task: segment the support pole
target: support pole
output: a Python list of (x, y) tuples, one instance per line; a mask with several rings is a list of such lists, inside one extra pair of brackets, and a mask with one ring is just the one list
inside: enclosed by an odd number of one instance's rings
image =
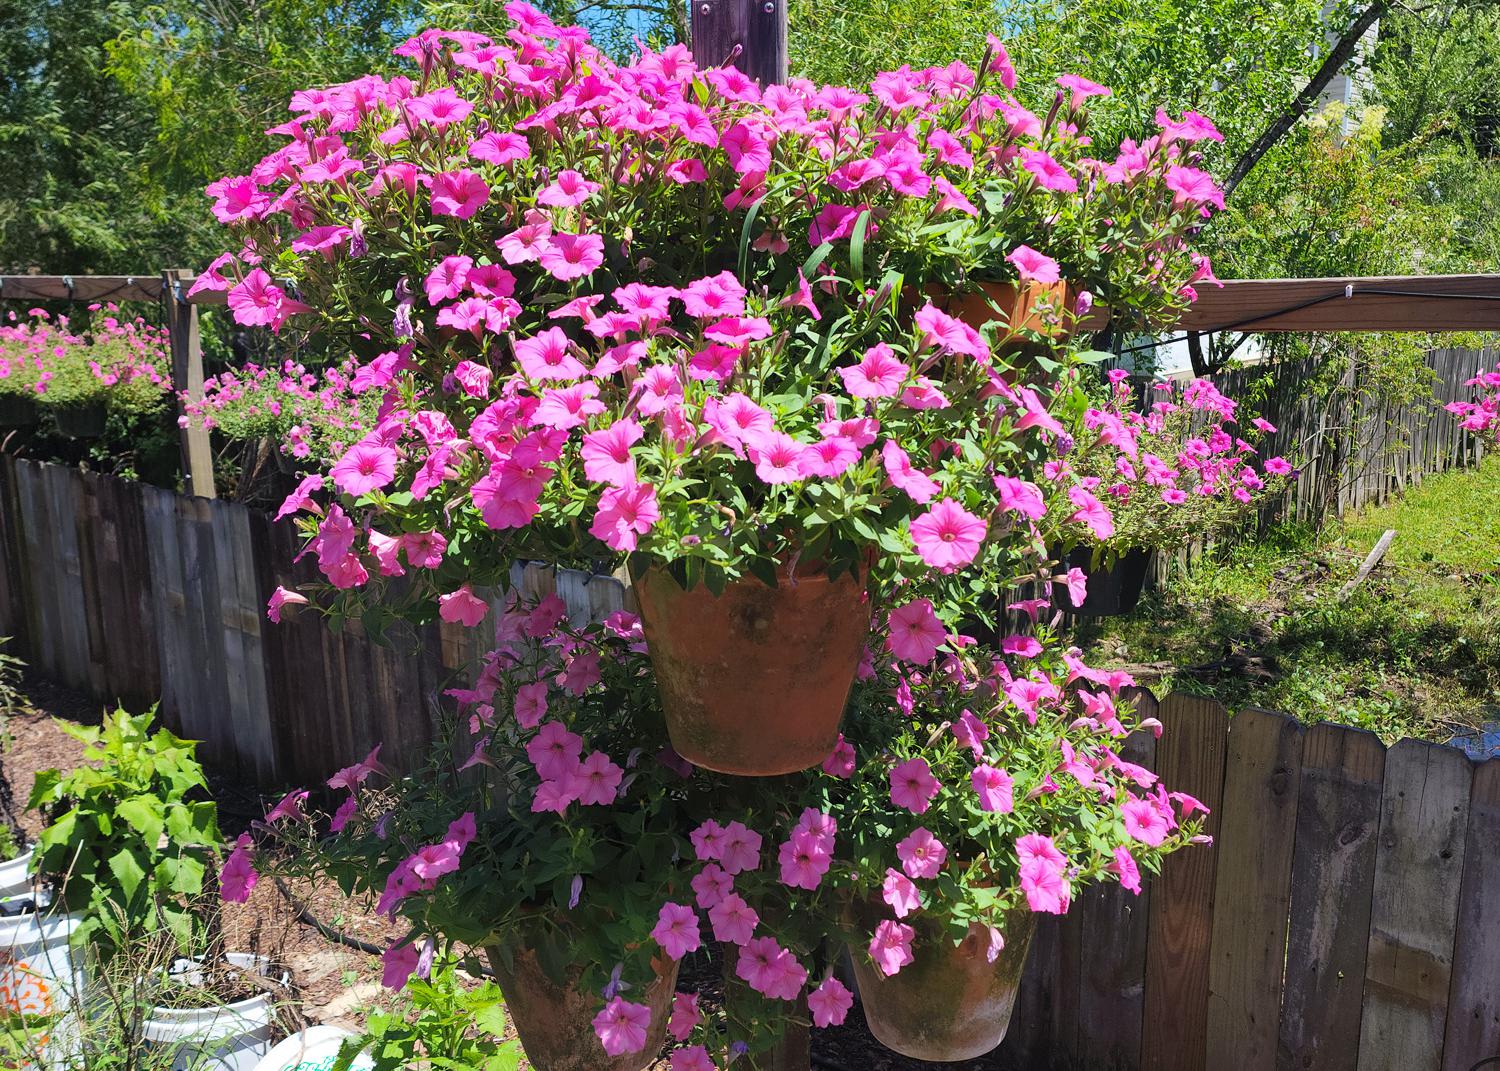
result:
[(691, 0), (692, 51), (700, 67), (733, 65), (765, 86), (786, 82), (788, 75), (788, 58), (787, 0)]
[[(184, 300), (184, 284), (191, 281), (193, 274), (183, 269), (168, 269), (162, 273), (165, 317), (172, 355), (172, 381), (175, 392), (184, 392), (194, 401), (202, 401), (204, 376), (197, 305)], [(216, 498), (209, 432), (201, 423), (180, 422), (180, 446), (186, 493), (203, 498)], [(179, 393), (177, 405), (180, 418), (186, 416), (186, 410)]]

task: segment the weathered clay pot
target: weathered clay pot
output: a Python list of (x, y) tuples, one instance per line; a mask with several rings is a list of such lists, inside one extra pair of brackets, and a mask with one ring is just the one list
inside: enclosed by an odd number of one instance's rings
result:
[(632, 990), (626, 998), (650, 1007), (652, 1019), (644, 1051), (610, 1058), (605, 1053), (593, 1027), (593, 1019), (604, 1003), (597, 995), (576, 988), (581, 968), (570, 969), (564, 985), (554, 982), (543, 969), (534, 950), (519, 939), (508, 946), (509, 958), (496, 945), (485, 948), (505, 1000), (505, 1005), (531, 1067), (537, 1071), (640, 1071), (654, 1061), (664, 1042), (679, 966), (674, 960), (654, 960), (658, 976), (643, 990)]
[(887, 978), (860, 949), (851, 949), (854, 971), (866, 1021), (872, 1033), (883, 1045), (903, 1055), (925, 1061), (956, 1061), (976, 1058), (996, 1048), (1005, 1037), (1034, 925), (1030, 912), (1020, 912), (1005, 927), (1006, 946), (993, 963), (987, 961), (988, 934), (976, 924), (956, 947), (944, 936), (920, 937), (913, 946), (914, 961)]
[(707, 769), (744, 776), (770, 776), (800, 771), (821, 763), (832, 751), (871, 620), (871, 606), (863, 584), (847, 573), (832, 581), (825, 573), (779, 571), (775, 589), (754, 578), (732, 583), (717, 597), (702, 584), (687, 592), (664, 570), (652, 564), (634, 576), (634, 586), (673, 748), (688, 761)]
[[(1025, 331), (1033, 332), (1061, 341), (1073, 333), (1065, 323), (1055, 322), (1070, 313), (1076, 298), (1076, 290), (1066, 282), (1046, 284), (1032, 282), (1020, 283), (978, 282), (975, 290), (959, 293), (934, 289), (929, 293), (936, 304), (950, 315), (976, 328), (1003, 316), (1009, 328), (996, 339), (1001, 344)], [(1043, 311), (1045, 304), (1052, 312)]]

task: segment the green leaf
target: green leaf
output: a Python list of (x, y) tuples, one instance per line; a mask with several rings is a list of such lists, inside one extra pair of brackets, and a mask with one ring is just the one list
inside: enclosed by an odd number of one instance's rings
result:
[(115, 853), (108, 861), (109, 867), (125, 897), (127, 903), (134, 900), (139, 889), (146, 876), (146, 872), (135, 852), (127, 848)]
[(503, 1003), (497, 1002), (486, 1007), (476, 1010), (473, 1017), (474, 1024), (481, 1030), (497, 1037), (503, 1037), (506, 1031), (508, 1019)]
[(144, 794), (130, 797), (119, 802), (115, 811), (130, 827), (140, 834), (148, 850), (154, 850), (160, 839), (164, 829), (164, 805), (159, 798)]
[(871, 211), (867, 208), (861, 212), (856, 221), (850, 241), (850, 265), (855, 281), (862, 285), (864, 280), (864, 251)]
[(206, 868), (202, 862), (188, 854), (177, 857), (164, 859), (158, 866), (158, 873), (164, 884), (174, 892), (187, 896), (198, 896), (202, 891)]

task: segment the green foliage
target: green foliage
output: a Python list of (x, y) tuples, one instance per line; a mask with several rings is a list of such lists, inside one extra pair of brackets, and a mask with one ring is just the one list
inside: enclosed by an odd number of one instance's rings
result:
[(512, 1071), (521, 1065), (522, 1050), (518, 1040), (502, 1040), (507, 1022), (500, 988), (490, 980), (468, 991), (459, 984), (455, 963), (447, 960), (435, 965), (428, 980), (412, 977), (405, 987), (406, 1007), (395, 1012), (371, 1014), (362, 1034), (343, 1043), (333, 1071), (349, 1071), (358, 1055), (367, 1052), (375, 1071), (403, 1071), (420, 1065), (447, 1071)]
[(207, 924), (200, 901), (220, 837), (215, 803), (196, 798), (206, 787), (203, 771), (194, 755), (196, 745), (163, 729), (150, 732), (155, 710), (138, 716), (119, 709), (95, 729), (58, 721), (59, 728), (87, 745), (83, 764), (67, 774), (55, 769), (38, 772), (28, 806), (41, 811), (50, 822), (37, 841), (37, 867), (68, 911), (85, 911), (89, 916), (77, 932), (77, 943), (92, 943), (105, 961), (119, 951), (127, 934), (152, 934), (164, 929), (184, 954), (199, 950)]
[[(1479, 470), (1435, 476), (1388, 505), (1362, 511), (1320, 535), (1300, 527), (1282, 528), (1172, 578), (1164, 591), (1146, 596), (1136, 614), (1081, 629), (1084, 658), (1092, 663), (1171, 664), (1174, 668), (1152, 686), (1212, 696), (1234, 710), (1249, 705), (1279, 710), (1308, 722), (1328, 720), (1370, 728), (1389, 741), (1404, 736), (1446, 740), (1457, 729), (1481, 723), (1500, 696), (1500, 458), (1488, 458)], [(1384, 562), (1345, 602), (1336, 596), (1387, 527), (1398, 533)]]

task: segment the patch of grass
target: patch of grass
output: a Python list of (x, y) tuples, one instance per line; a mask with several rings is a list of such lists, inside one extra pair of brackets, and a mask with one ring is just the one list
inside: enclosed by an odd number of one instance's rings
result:
[[(1252, 705), (1283, 711), (1307, 722), (1329, 720), (1370, 728), (1389, 740), (1408, 735), (1438, 740), (1495, 717), (1500, 705), (1500, 457), (1491, 457), (1477, 470), (1436, 476), (1398, 500), (1363, 512), (1318, 534), (1302, 527), (1283, 527), (1174, 578), (1161, 591), (1146, 595), (1135, 615), (1083, 625), (1076, 638), (1089, 656), (1105, 665), (1129, 665), (1159, 693), (1175, 690), (1214, 697), (1233, 710)], [(1383, 563), (1345, 602), (1337, 595), (1385, 529), (1396, 528), (1397, 536)]]

